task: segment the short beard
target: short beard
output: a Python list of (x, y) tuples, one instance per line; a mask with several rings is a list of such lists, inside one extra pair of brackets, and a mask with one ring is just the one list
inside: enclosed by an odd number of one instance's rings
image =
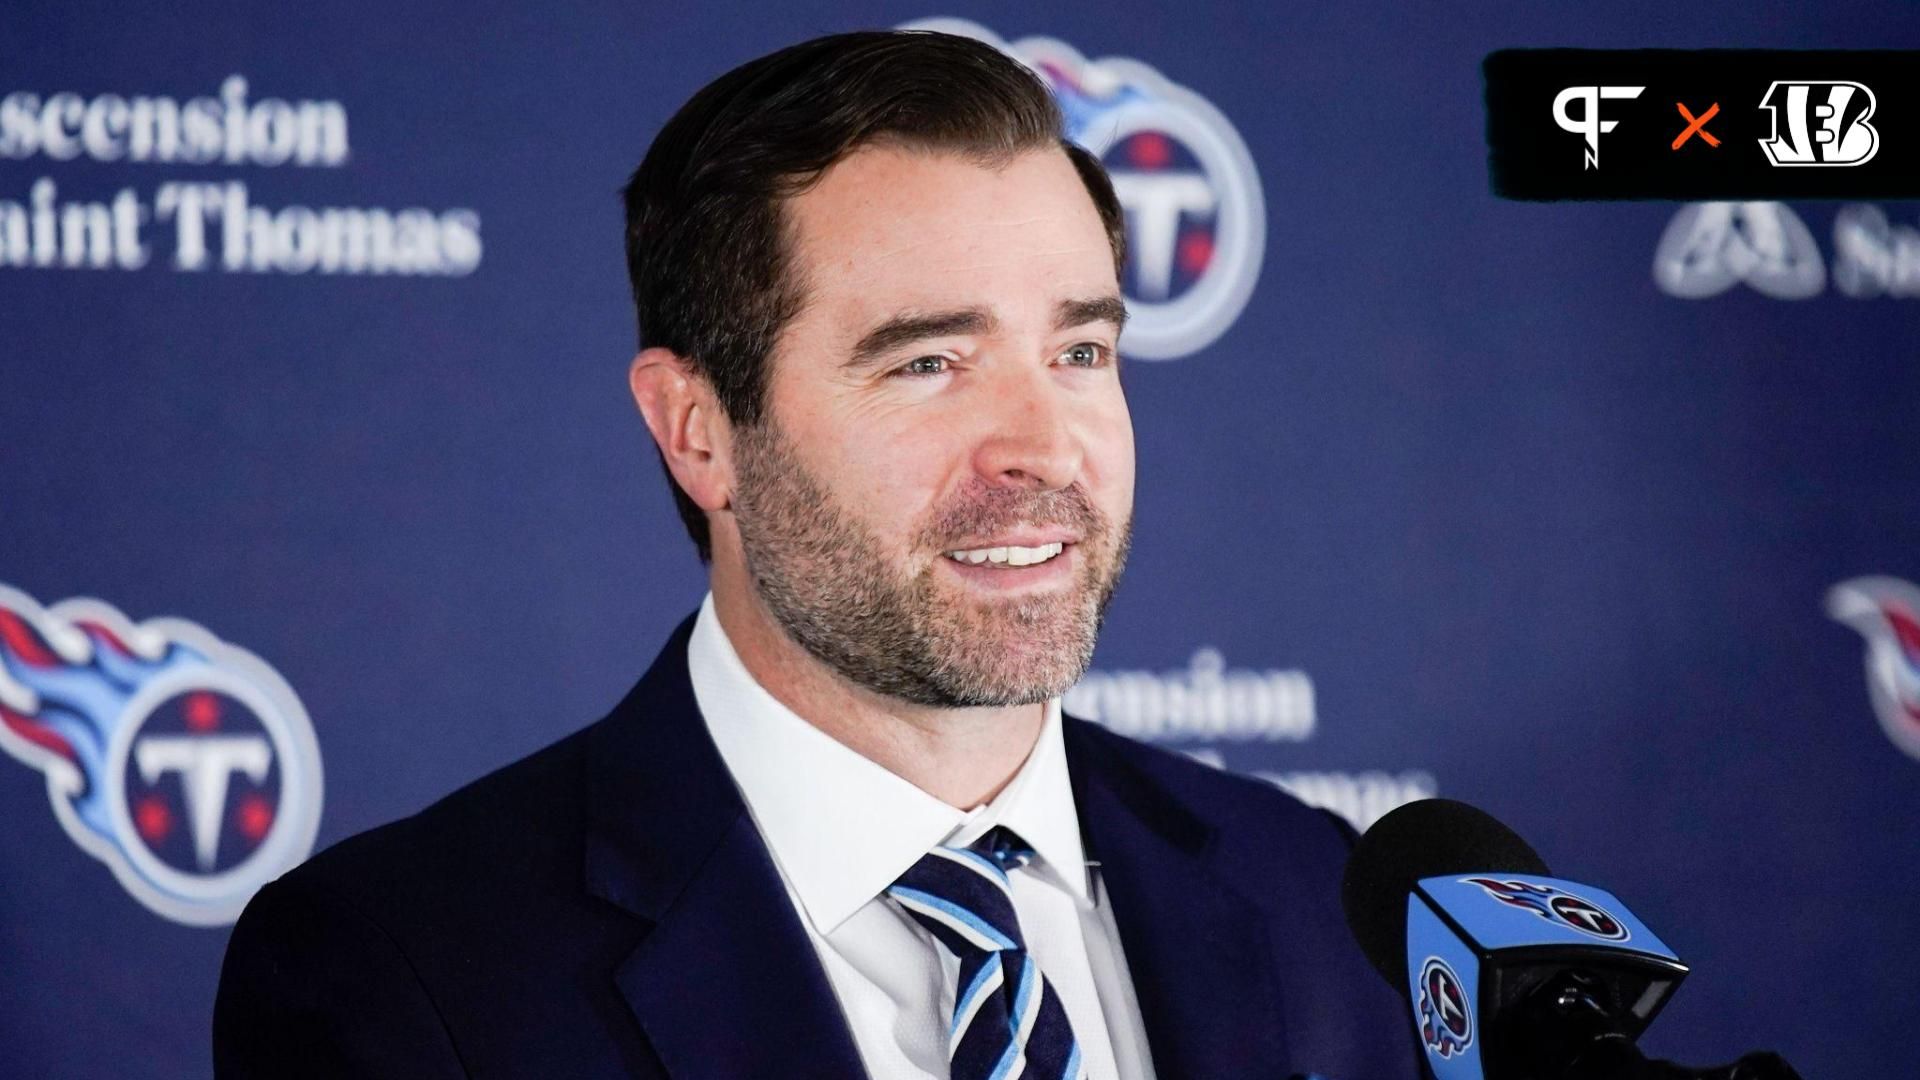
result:
[(914, 539), (913, 550), (939, 557), (962, 541), (1025, 526), (1065, 526), (1080, 536), (1081, 571), (1072, 589), (1047, 595), (965, 604), (941, 586), (931, 561), (910, 577), (896, 576), (885, 548), (805, 469), (770, 416), (754, 427), (736, 429), (737, 483), (733, 507), (748, 573), (760, 597), (789, 637), (846, 680), (877, 694), (922, 706), (953, 708), (1037, 704), (1061, 695), (1084, 675), (1130, 548), (1132, 514), (1115, 530), (1078, 483), (1057, 491), (1028, 491), (975, 483), (933, 514)]

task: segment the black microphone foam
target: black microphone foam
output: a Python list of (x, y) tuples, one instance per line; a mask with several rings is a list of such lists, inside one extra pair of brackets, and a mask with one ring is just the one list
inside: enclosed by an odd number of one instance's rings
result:
[(1348, 860), (1342, 886), (1342, 901), (1348, 925), (1370, 962), (1390, 984), (1399, 990), (1406, 979), (1407, 903), (1416, 883), (1424, 878), (1461, 873), (1500, 872), (1552, 876), (1545, 863), (1522, 838), (1496, 819), (1469, 804), (1447, 799), (1426, 799), (1402, 805), (1379, 819), (1359, 840)]

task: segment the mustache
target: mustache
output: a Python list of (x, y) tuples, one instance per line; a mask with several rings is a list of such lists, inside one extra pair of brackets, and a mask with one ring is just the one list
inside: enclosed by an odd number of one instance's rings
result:
[(997, 534), (1021, 527), (1059, 527), (1071, 530), (1084, 542), (1099, 540), (1111, 530), (1108, 521), (1078, 481), (1064, 488), (1042, 491), (1025, 490), (977, 481), (970, 484), (936, 512), (921, 533), (919, 547), (943, 550), (966, 539)]

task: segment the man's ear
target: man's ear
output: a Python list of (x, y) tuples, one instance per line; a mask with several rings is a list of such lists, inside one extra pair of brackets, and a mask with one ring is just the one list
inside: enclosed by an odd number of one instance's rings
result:
[(693, 502), (707, 512), (728, 508), (732, 485), (730, 426), (707, 380), (696, 372), (686, 359), (666, 348), (654, 347), (639, 352), (629, 370), (629, 389), (674, 479)]

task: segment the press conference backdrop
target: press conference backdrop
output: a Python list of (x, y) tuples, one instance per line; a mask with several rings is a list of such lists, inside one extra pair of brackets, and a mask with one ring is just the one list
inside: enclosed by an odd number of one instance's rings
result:
[(1048, 77), (1078, 137), (1105, 157), (1130, 216), (1128, 367), (1140, 470), (1135, 556), (1074, 709), (1114, 727), (1284, 786), (1364, 824), (1400, 801), (1440, 793), (1482, 805), (1529, 836), (1562, 875), (1612, 889), (1697, 969), (1647, 1041), (1662, 1056), (1703, 1061), (1774, 1046), (1814, 1079), (1918, 1076), (1915, 897), (1920, 887), (1920, 532), (1920, 210), (1914, 203), (1516, 204), (1488, 195), (1478, 61), (1506, 45), (1920, 47), (1920, 12), (1903, 3), (1758, 4), (1707, 13), (1639, 2), (1590, 11), (1367, 4), (1114, 3), (776, 6), (371, 4), (240, 7), (192, 0), (144, 13), (15, 0), (0, 19), (0, 900), (0, 1074), (25, 1077), (206, 1076), (209, 1014), (228, 925), (253, 888), (319, 847), (401, 815), (603, 714), (702, 595), (703, 579), (623, 385), (634, 343), (615, 192), (669, 114), (706, 80), (749, 58), (819, 32), (932, 20), (1010, 49)]

